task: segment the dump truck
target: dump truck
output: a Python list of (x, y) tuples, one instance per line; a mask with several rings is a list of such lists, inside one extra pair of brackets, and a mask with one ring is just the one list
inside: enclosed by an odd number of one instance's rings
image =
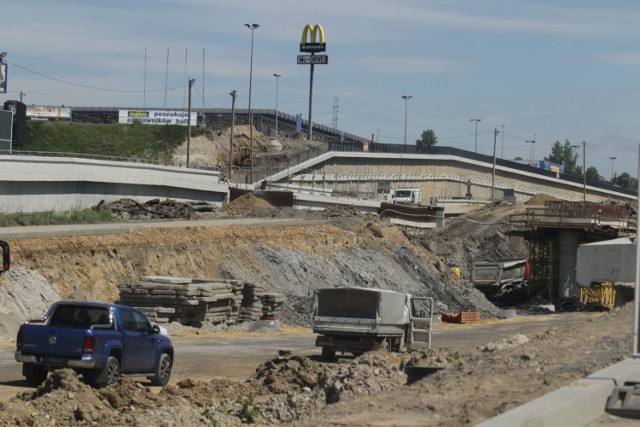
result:
[(412, 206), (419, 206), (421, 203), (421, 190), (417, 188), (397, 188), (392, 194), (392, 199), (393, 203), (398, 204)]
[(486, 293), (497, 293), (509, 287), (513, 287), (525, 284), (531, 277), (530, 268), (527, 259), (507, 259), (496, 261), (478, 261), (473, 264), (472, 281), (475, 287)]
[(326, 360), (334, 360), (338, 352), (359, 355), (367, 351), (383, 348), (389, 351), (400, 351), (431, 348), (433, 305), (433, 298), (413, 296), (409, 294), (387, 290), (356, 287), (346, 287), (344, 288), (327, 288), (317, 289), (314, 293), (313, 319), (313, 332), (317, 334), (316, 345), (322, 348), (322, 357)]

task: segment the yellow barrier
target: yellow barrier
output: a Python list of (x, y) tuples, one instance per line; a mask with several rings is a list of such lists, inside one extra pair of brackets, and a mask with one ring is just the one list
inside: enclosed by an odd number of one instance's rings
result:
[(580, 288), (580, 299), (583, 304), (593, 303), (598, 303), (612, 307), (615, 305), (616, 290), (612, 282), (604, 282), (602, 283), (593, 284), (588, 288)]

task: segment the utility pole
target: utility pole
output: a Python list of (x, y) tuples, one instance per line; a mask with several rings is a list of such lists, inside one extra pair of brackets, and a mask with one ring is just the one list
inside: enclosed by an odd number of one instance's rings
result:
[(23, 101), (23, 97), (26, 96), (26, 95), (27, 94), (22, 91), (20, 91), (20, 95), (19, 93), (20, 99), (21, 104)]
[(497, 136), (499, 132), (497, 128), (495, 128), (494, 130), (494, 134), (493, 155), (493, 167), (492, 176), (491, 197), (491, 203), (495, 202), (494, 201), (495, 175), (496, 177), (496, 146)]
[(189, 79), (188, 82), (188, 118), (187, 116), (188, 123), (187, 146), (187, 158), (186, 162), (187, 164), (187, 168), (189, 167), (190, 159), (190, 149), (191, 127), (191, 120), (190, 122), (192, 103), (192, 89), (194, 82), (195, 84), (195, 79)]
[(231, 178), (232, 172), (232, 160), (234, 132), (235, 120), (235, 103), (237, 94), (237, 90), (233, 90), (230, 94), (232, 98), (232, 115), (231, 128), (230, 137), (229, 156), (228, 161), (229, 159), (229, 163), (228, 180), (232, 179)]

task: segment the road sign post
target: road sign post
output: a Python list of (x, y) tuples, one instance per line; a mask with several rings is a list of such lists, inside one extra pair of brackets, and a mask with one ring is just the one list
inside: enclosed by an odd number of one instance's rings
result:
[(297, 63), (301, 65), (310, 65), (310, 77), (309, 100), (308, 131), (308, 139), (313, 141), (312, 118), (313, 77), (314, 73), (314, 66), (317, 64), (328, 64), (328, 55), (315, 55), (316, 53), (326, 51), (326, 46), (323, 27), (320, 25), (311, 25), (307, 24), (303, 29), (300, 47), (300, 52), (310, 53), (310, 55), (297, 55)]

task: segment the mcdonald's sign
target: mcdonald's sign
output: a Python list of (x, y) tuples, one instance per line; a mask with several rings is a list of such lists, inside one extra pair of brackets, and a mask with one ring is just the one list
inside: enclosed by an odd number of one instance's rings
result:
[(314, 25), (307, 24), (304, 28), (302, 34), (300, 46), (300, 52), (307, 52), (309, 53), (322, 52), (326, 51), (326, 46), (323, 27), (320, 24)]

